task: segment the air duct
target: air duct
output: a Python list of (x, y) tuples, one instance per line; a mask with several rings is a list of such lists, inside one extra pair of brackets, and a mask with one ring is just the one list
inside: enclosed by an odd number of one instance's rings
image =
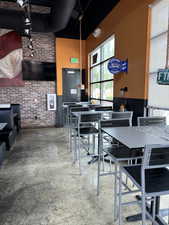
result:
[[(32, 27), (32, 31), (35, 32), (40, 32), (44, 33), (51, 32), (57, 32), (65, 28), (67, 25), (71, 16), (71, 15), (76, 3), (76, 0), (55, 0), (49, 14), (33, 13), (31, 13)], [(25, 21), (24, 12), (22, 11), (4, 9), (0, 9), (0, 28), (9, 29), (15, 30), (22, 33), (24, 31), (25, 25)]]

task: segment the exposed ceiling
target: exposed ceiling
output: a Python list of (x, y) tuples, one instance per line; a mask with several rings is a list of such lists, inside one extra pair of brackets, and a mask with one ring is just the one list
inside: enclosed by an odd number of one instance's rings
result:
[[(82, 13), (83, 14), (82, 27), (82, 34), (83, 32), (82, 38), (85, 39), (90, 35), (99, 24), (120, 0), (76, 0), (76, 5), (72, 13), (72, 15), (66, 28), (56, 33), (55, 34), (56, 37), (75, 38), (79, 38), (80, 28), (79, 21), (79, 17)], [(30, 0), (31, 4), (41, 6), (52, 7), (55, 0)], [(11, 2), (16, 2), (16, 0), (7, 0)]]
[[(82, 22), (82, 30), (83, 36), (82, 34), (83, 39), (86, 39), (94, 30), (107, 15), (117, 4), (120, 0), (81, 0), (77, 2), (75, 10), (79, 12), (81, 11), (85, 13), (82, 14), (84, 14)], [(56, 36), (65, 37), (79, 38), (79, 33), (80, 33), (79, 29), (80, 27), (78, 18), (71, 18), (67, 27), (63, 30), (59, 32), (55, 33)], [(79, 2), (81, 3), (81, 9), (80, 11)]]

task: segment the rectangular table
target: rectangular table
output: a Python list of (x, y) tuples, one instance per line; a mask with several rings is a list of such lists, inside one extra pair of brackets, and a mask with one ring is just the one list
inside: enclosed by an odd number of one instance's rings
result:
[(0, 131), (1, 131), (6, 127), (7, 123), (0, 123)]
[[(165, 127), (154, 127), (124, 127), (106, 128), (102, 128), (102, 131), (106, 133), (110, 136), (116, 139), (120, 142), (126, 146), (131, 149), (138, 148), (142, 148), (146, 145), (159, 144), (169, 144), (169, 133), (166, 132), (166, 135), (164, 130), (166, 129), (167, 132), (168, 126)], [(168, 136), (168, 141), (167, 139)]]
[[(132, 149), (144, 148), (145, 145), (160, 144), (165, 145), (169, 145), (169, 126), (159, 127), (149, 126), (145, 126), (147, 127), (124, 127), (106, 128), (102, 128), (102, 131), (114, 138), (129, 148)], [(137, 215), (130, 216), (126, 218), (128, 222), (132, 222), (134, 221), (141, 220), (141, 214), (137, 214)], [(163, 221), (158, 217), (157, 216), (157, 221), (160, 225), (164, 225)], [(156, 199), (158, 207), (157, 211), (159, 211), (160, 199), (158, 196)], [(166, 211), (168, 216), (168, 208)], [(165, 214), (165, 210), (163, 210), (164, 212)]]

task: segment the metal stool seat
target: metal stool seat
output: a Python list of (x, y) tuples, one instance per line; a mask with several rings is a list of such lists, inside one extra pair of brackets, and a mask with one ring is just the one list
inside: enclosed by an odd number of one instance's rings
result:
[[(79, 167), (80, 173), (81, 175), (81, 150), (84, 149), (87, 153), (87, 155), (90, 155), (90, 147), (92, 146), (93, 152), (94, 155), (95, 147), (95, 136), (99, 134), (99, 132), (97, 128), (97, 125), (99, 121), (101, 118), (101, 114), (99, 113), (94, 113), (90, 114), (86, 113), (88, 114), (80, 114), (80, 116), (78, 116), (77, 123), (77, 127), (76, 125), (73, 129), (74, 135), (73, 134), (74, 144), (73, 154), (74, 158), (74, 164), (78, 159), (79, 163)], [(87, 143), (84, 143), (84, 137), (88, 138), (87, 139)], [(90, 141), (90, 137), (92, 136), (92, 145), (91, 145)]]
[[(98, 129), (93, 126), (89, 126), (91, 127), (84, 127), (80, 128), (80, 135), (82, 136), (83, 135), (96, 134), (98, 133)], [(77, 133), (78, 132), (78, 128), (76, 128)]]
[(155, 116), (151, 117), (139, 117), (137, 118), (138, 126), (165, 126), (166, 124), (166, 117), (158, 117)]
[[(105, 120), (101, 120), (100, 123), (100, 142), (99, 153), (98, 170), (97, 195), (99, 195), (100, 191), (100, 177), (110, 175), (114, 175), (114, 222), (117, 218), (117, 214), (118, 204), (117, 200), (118, 192), (119, 169), (120, 163), (128, 162), (126, 163), (129, 165), (133, 164), (137, 164), (138, 162), (142, 157), (142, 151), (138, 150), (133, 151), (129, 149), (125, 146), (120, 144), (121, 143), (115, 143), (115, 142), (112, 138), (112, 141), (108, 140), (110, 146), (104, 146), (105, 144), (105, 138), (107, 142), (107, 136), (106, 138), (104, 137), (105, 131), (103, 134), (102, 129), (102, 128), (121, 127), (127, 127), (132, 125), (132, 112), (128, 113), (126, 116), (130, 118), (125, 118), (126, 114), (120, 113), (116, 112), (118, 113), (111, 113), (116, 117), (121, 116), (117, 119)], [(109, 157), (108, 162), (110, 162), (110, 169), (105, 172), (105, 168), (104, 163), (105, 159), (107, 156)], [(103, 172), (101, 172), (101, 163), (103, 166)], [(112, 162), (114, 165), (114, 170), (112, 170), (112, 165), (111, 167)]]
[[(169, 170), (166, 168), (156, 168), (154, 169), (150, 169), (145, 171), (145, 192), (148, 193), (164, 192), (169, 190), (169, 181), (168, 183), (169, 177)], [(123, 170), (127, 170), (126, 171), (128, 175), (137, 187), (140, 188), (141, 186), (141, 166), (127, 166), (123, 167)]]
[(111, 157), (116, 159), (117, 161), (120, 160), (120, 161), (125, 160), (131, 160), (133, 158), (141, 156), (141, 152), (137, 150), (132, 150), (124, 146), (114, 146), (110, 147), (104, 150), (104, 152), (111, 156)]
[[(142, 225), (146, 225), (147, 219), (151, 220), (152, 224), (162, 224), (157, 222), (157, 218), (161, 219), (160, 210), (160, 196), (169, 194), (169, 169), (166, 167), (169, 167), (169, 145), (146, 145), (144, 149), (143, 159), (141, 165), (123, 166), (120, 167), (119, 190), (119, 225), (123, 224), (122, 216), (123, 212), (122, 208), (125, 206), (137, 203), (141, 208), (142, 220)], [(127, 202), (123, 200), (123, 197), (129, 194), (137, 193), (135, 192), (141, 192), (141, 198), (138, 198), (137, 201), (131, 201), (131, 200)], [(127, 192), (123, 189), (124, 185), (123, 180), (125, 174), (137, 188), (133, 190), (128, 185)]]

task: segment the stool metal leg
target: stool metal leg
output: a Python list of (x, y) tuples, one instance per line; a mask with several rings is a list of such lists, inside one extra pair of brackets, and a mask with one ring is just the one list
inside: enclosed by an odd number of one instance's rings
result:
[(146, 209), (146, 201), (144, 196), (142, 194), (142, 225), (146, 225), (146, 211), (145, 213)]
[(81, 139), (80, 134), (80, 124), (78, 121), (78, 156), (79, 164), (80, 176), (81, 174), (81, 149), (80, 148), (81, 146), (80, 141), (81, 143), (80, 137)]
[(102, 155), (103, 151), (103, 146), (102, 137), (103, 139), (102, 134), (102, 133), (103, 132), (99, 131), (98, 140), (98, 172), (97, 176), (98, 174), (97, 181), (97, 196), (99, 196), (100, 192), (100, 175), (101, 165), (101, 161), (103, 158), (103, 153)]
[(120, 170), (119, 185), (119, 225), (122, 225), (122, 172), (120, 168)]
[(117, 167), (118, 167), (117, 163), (116, 161), (114, 167), (115, 165), (115, 173), (114, 180), (115, 178), (114, 185), (114, 221), (116, 221), (117, 217), (117, 209), (118, 211), (117, 207), (118, 209), (117, 198), (118, 191), (117, 188), (117, 183), (118, 175), (117, 177), (118, 173), (117, 175), (118, 171)]
[(87, 137), (88, 141), (87, 139), (88, 143), (88, 151), (90, 154), (90, 135), (88, 135)]
[(76, 155), (76, 162), (78, 160), (78, 156), (77, 145), (77, 133), (75, 133), (75, 138), (74, 136), (75, 140), (75, 146), (74, 147)]
[(93, 151), (93, 156), (95, 153), (95, 134), (93, 134), (93, 138), (92, 143), (93, 141), (92, 145)]
[(78, 156), (79, 164), (80, 176), (81, 174), (81, 155), (80, 142), (80, 136), (78, 139)]
[(73, 152), (73, 165), (77, 160), (77, 141), (76, 132), (74, 132), (73, 136), (72, 139), (73, 137), (73, 142), (74, 144), (72, 152)]
[(72, 150), (72, 126), (71, 117), (68, 123), (68, 130), (69, 144), (69, 149), (71, 153)]
[(153, 210), (152, 210), (153, 224), (151, 225), (156, 225), (156, 223), (154, 223), (156, 214), (156, 200), (154, 196), (153, 199)]
[(103, 153), (102, 155), (102, 169), (104, 173), (105, 171), (105, 157)]
[(100, 192), (100, 172), (101, 160), (101, 156), (99, 151), (98, 162), (98, 170), (97, 183), (97, 196), (99, 196)]
[(142, 210), (142, 225), (146, 225), (146, 205), (145, 190), (145, 174), (143, 170), (141, 170), (141, 178), (142, 188), (141, 192), (142, 196), (142, 206), (141, 204)]

